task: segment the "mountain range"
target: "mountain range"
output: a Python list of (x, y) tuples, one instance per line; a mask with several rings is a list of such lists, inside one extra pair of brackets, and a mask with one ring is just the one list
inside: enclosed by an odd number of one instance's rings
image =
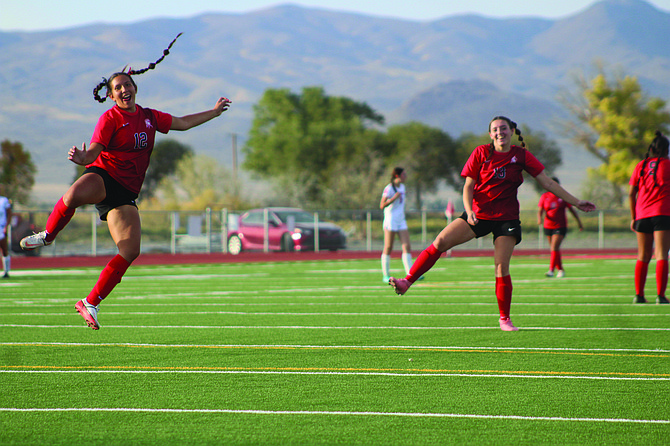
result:
[(139, 70), (160, 57), (164, 48), (180, 32), (184, 33), (156, 69), (136, 77), (139, 104), (180, 116), (212, 107), (219, 96), (228, 96), (234, 104), (223, 117), (184, 133), (172, 132), (168, 135), (230, 166), (232, 158), (232, 134), (237, 134), (242, 145), (253, 119), (253, 106), (267, 88), (288, 88), (298, 93), (305, 86), (322, 85), (329, 95), (346, 96), (369, 104), (392, 124), (416, 120), (438, 127), (457, 138), (462, 132), (484, 133), (490, 117), (502, 113), (559, 141), (564, 154), (563, 172), (576, 182), (584, 176), (585, 168), (598, 162), (561, 136), (557, 123), (568, 116), (556, 97), (562, 91), (575, 89), (574, 76), (591, 73), (598, 62), (609, 72), (636, 76), (647, 95), (666, 98), (670, 95), (670, 15), (641, 0), (602, 0), (571, 16), (553, 20), (537, 18), (491, 18), (475, 15), (457, 15), (425, 22), (385, 18), (302, 7), (288, 4), (244, 14), (213, 13), (178, 19), (159, 18), (128, 24), (93, 23), (82, 27), (36, 32), (0, 32), (0, 140), (20, 141), (31, 153), (39, 169), (37, 180), (43, 190), (54, 191), (70, 183), (75, 170), (65, 156), (69, 147), (89, 140), (98, 117), (111, 105), (94, 102), (91, 89), (103, 78), (127, 65)]

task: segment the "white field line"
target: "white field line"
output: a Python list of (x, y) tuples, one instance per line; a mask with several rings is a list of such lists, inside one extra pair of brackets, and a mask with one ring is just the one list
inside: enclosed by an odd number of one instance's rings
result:
[(20, 413), (31, 412), (122, 412), (145, 413), (185, 413), (208, 414), (241, 414), (264, 415), (291, 415), (356, 416), (369, 416), (425, 418), (454, 418), (541, 421), (574, 422), (609, 423), (666, 424), (670, 424), (670, 420), (660, 419), (595, 418), (565, 417), (542, 417), (507, 415), (468, 414), (446, 413), (398, 412), (367, 412), (345, 411), (283, 411), (259, 410), (211, 409), (179, 409), (165, 408), (161, 409), (151, 408), (0, 408), (0, 412), (16, 412)]
[(571, 379), (617, 381), (670, 381), (670, 378), (662, 377), (614, 377), (570, 375), (530, 375), (508, 374), (462, 373), (422, 372), (418, 373), (414, 372), (384, 372), (362, 371), (315, 371), (279, 370), (275, 371), (267, 370), (173, 370), (169, 369), (163, 370), (125, 370), (121, 369), (109, 370), (90, 368), (85, 370), (6, 370), (0, 369), (0, 373), (13, 374), (109, 374), (145, 374), (149, 375), (162, 374), (248, 375), (311, 375), (320, 376), (324, 375), (331, 376), (380, 376), (403, 377), (449, 377), (472, 378), (511, 378), (534, 379)]
[[(145, 311), (121, 312), (113, 312), (105, 311), (103, 315), (226, 315), (259, 316), (340, 316), (367, 317), (371, 316), (380, 317), (488, 317), (497, 315), (499, 313), (400, 313), (396, 312), (392, 313), (376, 312), (253, 312), (231, 311), (184, 311), (150, 312)], [(578, 314), (552, 313), (514, 313), (514, 317), (620, 317), (656, 317), (669, 318), (670, 314), (628, 313), (606, 313), (590, 314), (586, 313)], [(5, 316), (72, 316), (74, 312), (60, 313), (52, 313), (25, 312), (21, 313), (0, 313), (0, 317)]]
[(616, 353), (670, 353), (670, 349), (631, 349), (609, 348), (581, 348), (559, 347), (493, 347), (471, 346), (422, 346), (400, 345), (324, 345), (302, 344), (164, 344), (142, 343), (103, 343), (69, 342), (0, 342), (0, 345), (13, 346), (49, 346), (120, 347), (178, 348), (209, 348), (290, 349), (347, 350), (400, 350), (404, 351), (441, 350), (479, 350), (528, 351), (532, 352), (541, 351), (563, 352)]
[[(180, 307), (196, 307), (200, 306), (211, 307), (240, 307), (297, 306), (311, 307), (320, 306), (363, 306), (367, 307), (382, 306), (400, 307), (405, 306), (423, 306), (427, 307), (436, 306), (491, 306), (497, 303), (493, 300), (486, 302), (453, 302), (449, 301), (439, 302), (343, 302), (287, 302), (283, 301), (271, 302), (191, 302), (187, 303), (161, 302), (121, 303), (116, 300), (120, 298), (116, 295), (110, 303), (106, 303), (104, 308), (131, 307), (148, 307), (152, 306), (161, 307), (175, 306)], [(558, 302), (514, 302), (513, 306), (564, 307), (575, 307), (579, 308), (591, 306), (598, 307), (629, 307), (630, 303), (628, 296), (621, 296), (626, 298), (626, 303), (592, 303), (576, 302), (572, 303)], [(74, 303), (75, 299), (70, 298), (64, 299), (49, 299), (39, 302), (28, 300), (22, 300), (18, 301), (14, 298), (0, 299), (0, 307), (33, 307), (37, 305), (42, 308), (48, 308), (61, 307), (65, 304)], [(361, 299), (375, 297), (377, 296), (360, 296)], [(320, 298), (329, 297), (333, 298), (337, 296), (321, 296)], [(636, 308), (644, 308), (643, 303)], [(545, 296), (549, 297), (565, 297), (563, 296)], [(612, 299), (611, 295), (608, 300)]]
[[(256, 326), (246, 325), (109, 325), (105, 324), (104, 327), (108, 328), (149, 329), (250, 329), (261, 329), (316, 330), (494, 330), (500, 330), (499, 326), (428, 326), (424, 327), (412, 326), (313, 326), (291, 325), (260, 325)], [(520, 330), (554, 330), (577, 331), (670, 331), (670, 328), (642, 328), (620, 327), (520, 327)], [(0, 324), (0, 328), (6, 327), (13, 328), (88, 328), (81, 325), (54, 325), (32, 324)]]

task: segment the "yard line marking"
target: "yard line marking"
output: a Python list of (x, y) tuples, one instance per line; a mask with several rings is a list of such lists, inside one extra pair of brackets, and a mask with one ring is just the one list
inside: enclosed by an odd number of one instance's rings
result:
[[(222, 306), (248, 306), (252, 307), (275, 306), (378, 306), (450, 306), (494, 306), (496, 301), (482, 302), (460, 302), (456, 303), (452, 301), (434, 302), (354, 302), (279, 302), (210, 302), (176, 303), (163, 302), (159, 303), (134, 303), (114, 302), (107, 304), (105, 308), (149, 306), (165, 307), (172, 306), (182, 306), (186, 307), (203, 306), (211, 307)], [(589, 306), (600, 307), (630, 307), (629, 296), (623, 296), (627, 301), (620, 303), (546, 302), (515, 302), (513, 306), (548, 306), (585, 307)], [(36, 302), (31, 300), (25, 300), (17, 301), (15, 297), (0, 298), (0, 307), (33, 307)], [(39, 306), (45, 308), (61, 307), (74, 301), (70, 297), (60, 299), (49, 299), (49, 303), (39, 302)], [(319, 299), (328, 298), (338, 298), (342, 296), (320, 296)], [(363, 298), (373, 298), (378, 296), (359, 296)], [(203, 295), (193, 296), (204, 299)], [(565, 296), (545, 296), (561, 298)], [(611, 295), (607, 298), (611, 300)]]
[(670, 350), (656, 349), (622, 349), (588, 348), (552, 347), (498, 347), (464, 346), (412, 346), (380, 345), (376, 346), (360, 345), (315, 345), (293, 344), (164, 344), (142, 343), (114, 343), (58, 342), (0, 342), (0, 345), (15, 346), (80, 346), (103, 347), (107, 346), (161, 348), (224, 348), (277, 349), (320, 349), (327, 350), (331, 349), (360, 350), (415, 351), (481, 351), (495, 350), (512, 351), (592, 352), (661, 353), (670, 353)]
[[(429, 326), (425, 327), (415, 326), (320, 326), (278, 325), (274, 326), (270, 325), (247, 326), (239, 325), (156, 325), (151, 326), (145, 325), (109, 325), (105, 324), (104, 327), (109, 328), (152, 329), (266, 329), (311, 330), (495, 330), (499, 330), (498, 326), (449, 326), (433, 327)], [(606, 327), (520, 327), (520, 330), (550, 330), (573, 331), (670, 331), (670, 328)], [(0, 328), (4, 327), (13, 328), (87, 328), (83, 325), (68, 325), (16, 324), (0, 324)]]
[(123, 412), (146, 413), (195, 413), (273, 415), (315, 415), (338, 416), (375, 416), (398, 417), (427, 418), (460, 418), (542, 421), (583, 422), (614, 423), (665, 424), (670, 424), (670, 420), (658, 419), (597, 418), (577, 417), (545, 417), (510, 415), (474, 414), (407, 412), (376, 412), (354, 411), (281, 411), (244, 409), (240, 410), (232, 409), (191, 409), (155, 408), (0, 408), (1, 412)]
[(474, 378), (513, 378), (536, 379), (572, 379), (618, 381), (670, 381), (668, 375), (663, 374), (659, 376), (652, 374), (621, 374), (625, 375), (642, 375), (640, 376), (593, 376), (558, 372), (498, 371), (473, 371), (417, 369), (387, 369), (323, 368), (313, 367), (309, 368), (289, 367), (280, 368), (276, 367), (255, 368), (233, 367), (170, 367), (166, 368), (152, 367), (92, 367), (63, 367), (31, 366), (7, 366), (14, 368), (5, 370), (0, 369), (0, 373), (15, 374), (59, 374), (76, 373), (139, 374), (219, 374), (276, 375), (311, 375), (344, 376), (382, 376), (405, 377), (451, 377)]
[[(389, 312), (254, 312), (232, 311), (177, 311), (155, 312), (111, 312), (105, 311), (105, 315), (215, 315), (280, 316), (396, 316), (419, 317), (492, 317), (499, 313), (411, 313)], [(595, 314), (583, 313), (579, 314), (553, 313), (515, 313), (515, 316), (532, 317), (660, 317), (669, 318), (670, 314), (638, 313), (603, 313)], [(26, 312), (20, 313), (0, 313), (0, 317), (5, 316), (72, 316), (72, 312), (62, 313)]]

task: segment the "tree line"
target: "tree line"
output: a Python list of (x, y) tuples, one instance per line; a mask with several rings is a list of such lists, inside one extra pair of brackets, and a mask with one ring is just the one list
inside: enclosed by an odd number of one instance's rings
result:
[[(286, 89), (267, 89), (254, 107), (253, 121), (243, 152), (245, 157), (242, 167), (256, 177), (271, 183), (275, 198), (285, 204), (317, 209), (366, 209), (374, 207), (393, 167), (402, 166), (409, 171), (410, 206), (421, 209), (425, 194), (434, 192), (442, 183), (458, 191), (462, 188), (461, 169), (474, 147), (490, 142), (489, 134), (462, 134), (457, 139), (442, 130), (416, 121), (385, 127), (385, 118), (366, 103), (340, 96), (328, 96), (322, 87), (309, 86), (297, 93)], [(589, 169), (583, 195), (603, 208), (622, 206), (624, 191), (635, 164), (644, 156), (655, 131), (667, 132), (670, 120), (665, 100), (646, 96), (635, 76), (619, 76), (610, 78), (601, 70), (591, 79), (582, 76), (576, 79), (576, 89), (563, 94), (561, 100), (573, 118), (562, 126), (572, 140), (603, 162), (597, 169)], [(215, 203), (239, 209), (248, 205), (228, 170), (209, 157), (195, 154), (193, 149), (174, 140), (165, 139), (157, 142), (140, 198), (143, 203), (165, 208), (201, 208)], [(0, 180), (8, 196), (18, 203), (28, 204), (36, 169), (29, 152), (20, 143), (6, 140), (1, 143)], [(521, 125), (524, 141), (550, 174), (561, 165), (561, 152), (557, 144), (543, 133)], [(82, 167), (76, 166), (75, 177), (81, 175)]]

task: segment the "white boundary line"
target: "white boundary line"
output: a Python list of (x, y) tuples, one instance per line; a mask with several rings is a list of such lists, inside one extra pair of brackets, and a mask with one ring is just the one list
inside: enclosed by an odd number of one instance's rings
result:
[[(280, 325), (274, 326), (267, 325), (251, 326), (209, 326), (201, 325), (197, 326), (193, 325), (156, 325), (152, 326), (142, 325), (109, 325), (105, 324), (104, 327), (111, 328), (146, 329), (262, 329), (319, 330), (494, 330), (501, 330), (496, 326), (455, 326), (429, 327), (407, 326), (297, 326), (299, 325), (285, 326)], [(573, 331), (670, 331), (670, 328), (642, 328), (620, 327), (520, 327), (520, 330), (550, 330)], [(20, 324), (0, 324), (0, 328), (87, 328), (86, 326), (80, 325), (42, 325)]]
[(0, 373), (13, 374), (88, 374), (92, 373), (101, 374), (134, 374), (143, 375), (166, 374), (245, 375), (301, 375), (324, 376), (379, 376), (424, 378), (425, 377), (494, 378), (548, 379), (569, 379), (615, 381), (670, 381), (670, 378), (656, 377), (614, 377), (592, 376), (558, 375), (528, 375), (506, 374), (448, 373), (441, 373), (426, 372), (422, 373), (410, 372), (374, 372), (370, 371), (362, 372), (350, 371), (346, 372), (338, 371), (323, 371), (255, 370), (102, 370), (91, 368), (84, 370), (4, 370), (0, 369)]
[(670, 424), (670, 420), (634, 419), (617, 418), (545, 417), (540, 417), (505, 415), (463, 414), (445, 413), (432, 413), (382, 412), (332, 411), (288, 411), (254, 410), (214, 409), (180, 409), (130, 408), (0, 408), (0, 412), (17, 412), (21, 413), (30, 412), (123, 412), (146, 413), (193, 413), (216, 414), (241, 414), (264, 415), (315, 415), (338, 416), (375, 416), (398, 417), (431, 418), (459, 418), (513, 420), (544, 421), (577, 422), (623, 423), (658, 424)]
[[(157, 312), (143, 311), (141, 312), (105, 312), (104, 315), (226, 315), (272, 316), (387, 316), (410, 317), (492, 317), (499, 313), (412, 313), (390, 312), (255, 312), (233, 311), (175, 311)], [(670, 318), (670, 313), (666, 314), (642, 313), (607, 313), (591, 314), (583, 313), (579, 314), (561, 313), (515, 313), (514, 316), (533, 317), (659, 317)], [(60, 313), (51, 313), (24, 312), (20, 313), (1, 313), (0, 317), (7, 316), (72, 316), (74, 312)]]
[(618, 349), (596, 348), (544, 347), (503, 347), (463, 346), (422, 346), (400, 345), (333, 345), (289, 344), (164, 344), (142, 343), (117, 343), (45, 342), (34, 341), (30, 342), (0, 342), (0, 345), (13, 346), (57, 346), (130, 347), (184, 348), (266, 348), (271, 349), (275, 348), (294, 349), (326, 349), (366, 350), (485, 350), (545, 351), (570, 352), (595, 352), (638, 353), (670, 353), (670, 350), (654, 349)]

